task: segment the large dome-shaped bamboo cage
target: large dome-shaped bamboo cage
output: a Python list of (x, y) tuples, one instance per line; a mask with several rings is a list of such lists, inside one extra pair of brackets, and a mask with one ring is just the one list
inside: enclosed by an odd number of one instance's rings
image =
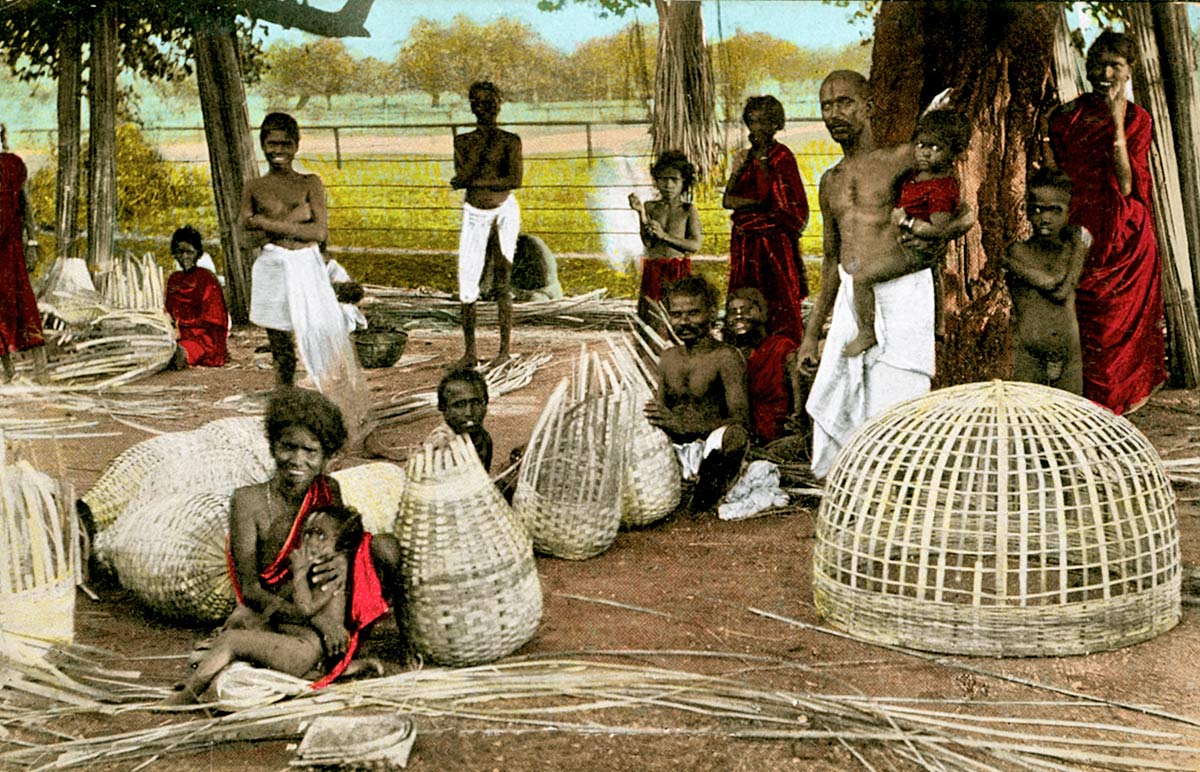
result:
[(1171, 628), (1180, 620), (1180, 554), (1173, 493), (1157, 452), (1129, 421), (1070, 393), (1032, 384), (996, 381), (946, 388), (891, 408), (859, 429), (835, 460), (818, 513), (813, 583), (816, 606), (828, 622), (866, 640), (939, 652), (999, 656), (1071, 655), (1112, 649), (1145, 640)]

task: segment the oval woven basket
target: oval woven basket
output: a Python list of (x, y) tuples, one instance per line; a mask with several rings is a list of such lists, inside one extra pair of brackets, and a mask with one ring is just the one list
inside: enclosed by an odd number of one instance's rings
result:
[(369, 329), (356, 331), (350, 335), (363, 368), (384, 368), (393, 366), (402, 356), (407, 340), (407, 333), (397, 330), (379, 331)]
[(997, 381), (944, 389), (894, 407), (862, 426), (834, 461), (819, 510), (814, 565), (814, 594), (818, 609), (828, 622), (864, 639), (932, 651), (991, 656), (1070, 655), (1112, 649), (1154, 637), (1179, 622), (1181, 569), (1173, 492), (1155, 449), (1131, 423), (1075, 395), (1038, 385)]
[(464, 666), (488, 663), (519, 648), (535, 634), (542, 614), (542, 596), (529, 536), (511, 508), (490, 481), (470, 442), (458, 436), (447, 449), (435, 450), (428, 445), (409, 459), (407, 469), (408, 482), (399, 504), (395, 525), (400, 544), (406, 593), (406, 627), (411, 642), (425, 658), (443, 665)]
[(175, 438), (181, 433), (171, 433), (151, 437), (128, 448), (111, 460), (97, 481), (80, 499), (90, 508), (97, 533), (101, 533), (113, 524), (129, 502), (136, 494), (144, 480), (163, 462), (181, 450), (179, 441)]
[(372, 533), (393, 533), (396, 512), (407, 481), (407, 476), (404, 468), (389, 462), (373, 462), (332, 472), (330, 476), (338, 482), (344, 504), (357, 510), (362, 516), (365, 530)]
[(680, 504), (682, 485), (681, 468), (670, 439), (662, 430), (649, 424), (642, 414), (633, 415), (626, 460), (623, 467), (624, 473), (622, 492), (621, 524), (628, 527), (644, 526), (657, 521), (671, 513)]
[[(56, 482), (24, 461), (6, 467), (0, 461), (0, 562), (0, 655), (19, 661), (28, 662), (38, 658), (52, 645), (72, 642), (74, 638), (74, 610), (75, 590), (79, 575), (76, 519), (68, 513), (67, 497)], [(0, 436), (0, 459), (3, 453), (3, 440)]]
[(134, 513), (137, 517), (123, 517), (105, 534), (108, 540), (107, 553), (121, 584), (143, 604), (162, 616), (192, 624), (221, 622), (235, 607), (233, 589), (228, 575), (225, 547), (231, 497), (227, 492), (173, 493), (156, 500)]

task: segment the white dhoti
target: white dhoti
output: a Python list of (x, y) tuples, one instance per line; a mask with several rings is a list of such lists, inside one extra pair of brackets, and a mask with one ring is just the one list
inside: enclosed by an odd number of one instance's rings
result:
[(486, 248), (493, 226), (497, 228), (501, 252), (511, 266), (514, 258), (517, 240), (521, 228), (520, 211), (514, 194), (510, 193), (507, 198), (500, 206), (490, 209), (481, 209), (464, 202), (458, 257), (458, 280), (460, 300), (464, 303), (473, 303), (478, 300), (480, 292), (480, 282), (486, 258)]
[(706, 438), (684, 443), (674, 443), (675, 454), (680, 462), (683, 480), (693, 480), (697, 478), (702, 461), (715, 451), (721, 449), (726, 426), (721, 426), (714, 430)]
[(806, 405), (814, 425), (812, 472), (817, 478), (825, 478), (837, 454), (857, 429), (869, 419), (893, 405), (928, 393), (935, 364), (933, 279), (931, 271), (926, 269), (875, 285), (876, 307), (875, 327), (878, 344), (861, 355), (848, 358), (842, 354), (845, 345), (856, 337), (858, 328), (854, 305), (852, 277), (838, 267), (841, 280), (823, 353)]

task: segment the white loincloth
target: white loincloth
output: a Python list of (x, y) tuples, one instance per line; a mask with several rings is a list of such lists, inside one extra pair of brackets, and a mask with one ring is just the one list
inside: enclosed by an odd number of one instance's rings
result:
[(520, 210), (514, 194), (510, 193), (501, 205), (492, 209), (481, 209), (464, 202), (457, 268), (460, 301), (464, 303), (475, 303), (479, 298), (482, 273), (485, 263), (487, 245), (493, 225), (497, 228), (501, 252), (511, 266), (521, 225)]
[(702, 460), (706, 458), (713, 452), (720, 449), (722, 444), (726, 426), (721, 426), (711, 432), (706, 438), (680, 444), (674, 444), (674, 448), (681, 467), (683, 479), (688, 480), (697, 479)]
[(826, 477), (837, 454), (861, 425), (894, 404), (928, 393), (935, 363), (934, 336), (934, 299), (931, 270), (921, 270), (875, 286), (877, 344), (862, 355), (847, 358), (841, 354), (845, 345), (857, 336), (857, 324), (853, 298), (853, 278), (839, 267), (840, 283), (822, 356), (806, 405), (814, 424), (812, 472), (818, 478)]

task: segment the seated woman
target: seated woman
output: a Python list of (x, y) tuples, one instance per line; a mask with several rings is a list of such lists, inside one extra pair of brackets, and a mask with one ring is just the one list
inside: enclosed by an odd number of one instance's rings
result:
[(211, 271), (196, 264), (203, 253), (201, 236), (195, 228), (185, 225), (174, 232), (171, 241), (171, 254), (183, 269), (168, 277), (165, 295), (166, 310), (174, 322), (178, 332), (178, 348), (170, 366), (173, 370), (189, 366), (203, 366), (218, 367), (226, 364), (227, 358), (228, 314), (219, 281)]
[[(298, 548), (308, 516), (315, 511), (343, 506), (337, 482), (323, 473), (327, 462), (344, 444), (348, 435), (339, 409), (318, 392), (285, 386), (276, 391), (269, 402), (265, 428), (277, 471), (270, 481), (237, 489), (233, 495), (230, 514), (229, 567), (239, 605), (226, 624), (226, 630), (265, 625), (273, 629), (288, 625), (307, 625), (310, 618), (291, 595), (291, 554)], [(358, 550), (352, 566), (344, 550), (316, 558), (308, 569), (308, 581), (316, 590), (335, 591), (347, 588), (346, 631), (356, 639), (366, 627), (386, 613), (389, 598), (394, 606), (398, 597), (400, 553), (395, 537), (384, 533), (364, 540), (369, 550)]]

